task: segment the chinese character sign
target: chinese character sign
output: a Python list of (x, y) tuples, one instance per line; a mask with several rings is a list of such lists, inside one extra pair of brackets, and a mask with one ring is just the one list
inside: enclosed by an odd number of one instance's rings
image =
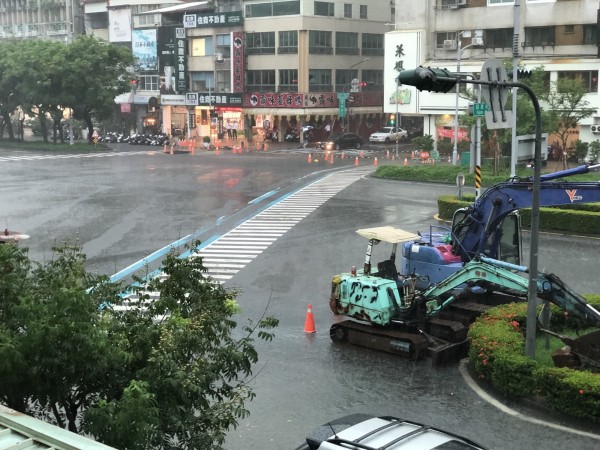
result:
[(174, 71), (177, 93), (181, 94), (187, 92), (187, 44), (185, 28), (175, 28), (175, 44), (174, 67)]
[(132, 37), (132, 52), (134, 60), (134, 69), (137, 71), (153, 71), (158, 69), (157, 47), (156, 30), (154, 29), (133, 30)]
[(109, 21), (109, 42), (128, 42), (132, 40), (131, 19), (131, 11), (128, 7), (123, 9), (109, 9), (108, 13)]
[(242, 31), (232, 32), (232, 61), (233, 69), (232, 73), (233, 79), (233, 92), (238, 93), (242, 93), (244, 89), (244, 58), (243, 35)]

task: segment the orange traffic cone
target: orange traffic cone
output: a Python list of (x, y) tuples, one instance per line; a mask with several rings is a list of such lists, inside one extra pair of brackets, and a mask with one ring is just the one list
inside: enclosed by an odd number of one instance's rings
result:
[(215, 152), (216, 155), (219, 155), (219, 147), (216, 147)]
[(361, 151), (360, 153), (360, 157), (363, 158), (364, 158), (364, 151)]
[(404, 164), (402, 165), (407, 166), (408, 166), (408, 160), (406, 157), (404, 160)]
[(345, 158), (345, 154), (343, 150), (341, 156), (341, 159), (344, 159)]
[(312, 162), (312, 155), (310, 152), (308, 155), (308, 164), (311, 164)]
[(327, 162), (329, 157), (329, 152), (325, 152), (324, 158), (325, 159), (323, 160)]
[(386, 155), (386, 159), (389, 159), (390, 157), (390, 152), (391, 151), (387, 150)]
[(308, 304), (308, 306), (305, 323), (304, 330), (304, 332), (309, 333), (315, 333), (316, 331), (313, 314), (312, 311), (312, 304)]
[(378, 166), (378, 159), (379, 158), (375, 157), (374, 162), (374, 166)]
[(355, 159), (355, 166), (358, 166), (359, 164), (358, 155)]

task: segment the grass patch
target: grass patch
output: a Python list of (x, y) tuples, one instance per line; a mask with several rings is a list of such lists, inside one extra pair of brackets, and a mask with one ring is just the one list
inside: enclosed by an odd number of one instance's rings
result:
[[(373, 176), (377, 177), (402, 181), (414, 181), (433, 182), (455, 184), (457, 175), (460, 171), (465, 177), (465, 186), (474, 186), (475, 182), (475, 178), (474, 174), (469, 173), (469, 168), (465, 167), (446, 165), (429, 165), (409, 166), (387, 165), (380, 165), (375, 172)], [(506, 181), (510, 179), (510, 170), (502, 170), (498, 175), (493, 175), (492, 168), (482, 167), (482, 186), (487, 187)], [(598, 175), (595, 173), (589, 173), (560, 179), (562, 181), (598, 181)], [(521, 178), (533, 177), (533, 170), (528, 168), (518, 167), (516, 175)], [(547, 166), (543, 169), (543, 173), (551, 173), (555, 172), (552, 167)]]
[(98, 150), (102, 151), (111, 148), (102, 143), (94, 144), (90, 144), (85, 141), (78, 141), (71, 145), (67, 142), (63, 143), (44, 142), (39, 140), (31, 141), (20, 141), (0, 140), (0, 149), (13, 150), (49, 151), (48, 150), (60, 152), (79, 151), (91, 151)]

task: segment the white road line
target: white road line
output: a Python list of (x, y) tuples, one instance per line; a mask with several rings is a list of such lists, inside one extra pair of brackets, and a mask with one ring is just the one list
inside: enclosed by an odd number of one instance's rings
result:
[(208, 269), (207, 275), (220, 283), (224, 283), (232, 279), (235, 274), (241, 270), (290, 229), (342, 190), (372, 171), (371, 167), (358, 169), (336, 172), (309, 185), (252, 217), (201, 249), (196, 256), (202, 257), (204, 266)]

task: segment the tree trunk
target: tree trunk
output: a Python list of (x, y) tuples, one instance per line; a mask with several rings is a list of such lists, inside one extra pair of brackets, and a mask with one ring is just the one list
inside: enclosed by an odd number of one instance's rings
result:
[(48, 143), (48, 131), (45, 118), (45, 113), (41, 110), (38, 116), (40, 123), (40, 130), (43, 140), (44, 143)]
[(93, 142), (93, 132), (94, 130), (91, 115), (90, 117), (89, 113), (85, 112), (83, 115), (83, 119), (87, 126), (88, 130), (88, 143), (92, 144)]
[(8, 134), (8, 139), (10, 140), (14, 140), (14, 133), (11, 120), (10, 113), (6, 111), (2, 112), (2, 116), (4, 120), (4, 124), (7, 130)]

